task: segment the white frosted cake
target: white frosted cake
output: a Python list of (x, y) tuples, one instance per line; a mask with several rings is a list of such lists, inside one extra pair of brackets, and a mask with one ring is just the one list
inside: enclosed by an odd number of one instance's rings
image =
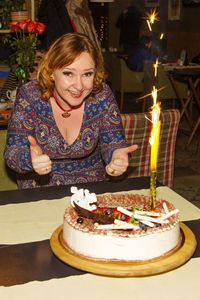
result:
[(151, 212), (149, 204), (149, 197), (132, 194), (106, 194), (98, 197), (94, 194), (90, 194), (88, 190), (77, 190), (74, 186), (72, 189), (71, 206), (66, 209), (64, 216), (62, 240), (63, 245), (78, 255), (90, 258), (90, 259), (109, 260), (136, 261), (142, 261), (154, 259), (172, 252), (180, 243), (179, 211), (169, 202), (165, 200), (157, 200), (155, 209)]

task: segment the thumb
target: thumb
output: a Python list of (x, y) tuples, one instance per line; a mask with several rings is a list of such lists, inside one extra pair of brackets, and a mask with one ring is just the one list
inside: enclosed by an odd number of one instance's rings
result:
[(137, 151), (138, 145), (134, 144), (136, 145), (132, 145), (121, 149), (123, 152), (127, 154), (135, 151), (136, 149)]
[(34, 157), (38, 156), (43, 154), (41, 147), (39, 146), (36, 140), (33, 136), (28, 136), (28, 140), (30, 144), (31, 156)]

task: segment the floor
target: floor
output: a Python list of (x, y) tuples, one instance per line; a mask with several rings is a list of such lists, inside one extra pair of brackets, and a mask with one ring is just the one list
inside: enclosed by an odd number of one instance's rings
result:
[(174, 180), (174, 184), (173, 189), (178, 193), (188, 200), (192, 202), (192, 203), (200, 208), (200, 153), (197, 152), (198, 141), (200, 141), (200, 132), (197, 134), (191, 143), (187, 148), (185, 146), (187, 142), (188, 136), (182, 133), (178, 132), (175, 155), (175, 165)]
[[(176, 146), (175, 153), (175, 160), (174, 181), (173, 190), (200, 208), (200, 152), (197, 151), (200, 140), (200, 127), (199, 130), (194, 137), (191, 143), (188, 147), (185, 146), (189, 136), (179, 130), (177, 136)], [(142, 101), (137, 99), (138, 95), (133, 96), (127, 93), (125, 101), (125, 106), (123, 110), (124, 113), (133, 112), (142, 112)], [(161, 103), (162, 110), (163, 109), (171, 108), (173, 103), (169, 103), (165, 104)], [(181, 120), (181, 125), (185, 125), (184, 120)], [(117, 100), (119, 100), (119, 95), (116, 95)]]

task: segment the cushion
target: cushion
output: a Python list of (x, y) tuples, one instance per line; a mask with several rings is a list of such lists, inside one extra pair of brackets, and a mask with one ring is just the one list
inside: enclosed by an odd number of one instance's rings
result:
[(10, 101), (12, 100), (8, 97), (7, 92), (7, 91), (12, 92), (10, 91), (16, 90), (19, 85), (18, 79), (14, 73), (12, 72), (10, 72), (9, 76), (7, 78), (4, 83), (3, 87), (0, 90), (0, 101), (4, 102), (5, 101)]
[(7, 134), (7, 130), (5, 129), (1, 129), (0, 132), (0, 142), (1, 140), (0, 147), (0, 191), (12, 190), (16, 190), (17, 189), (16, 176), (15, 172), (6, 166), (5, 161), (3, 155), (5, 147)]

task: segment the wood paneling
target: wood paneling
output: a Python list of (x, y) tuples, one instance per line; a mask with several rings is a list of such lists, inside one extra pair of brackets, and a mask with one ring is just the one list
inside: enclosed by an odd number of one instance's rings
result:
[(192, 58), (200, 53), (200, 32), (168, 32), (167, 37), (167, 52), (171, 60), (175, 60), (179, 58), (181, 50), (186, 49), (188, 53), (189, 60), (193, 59)]

